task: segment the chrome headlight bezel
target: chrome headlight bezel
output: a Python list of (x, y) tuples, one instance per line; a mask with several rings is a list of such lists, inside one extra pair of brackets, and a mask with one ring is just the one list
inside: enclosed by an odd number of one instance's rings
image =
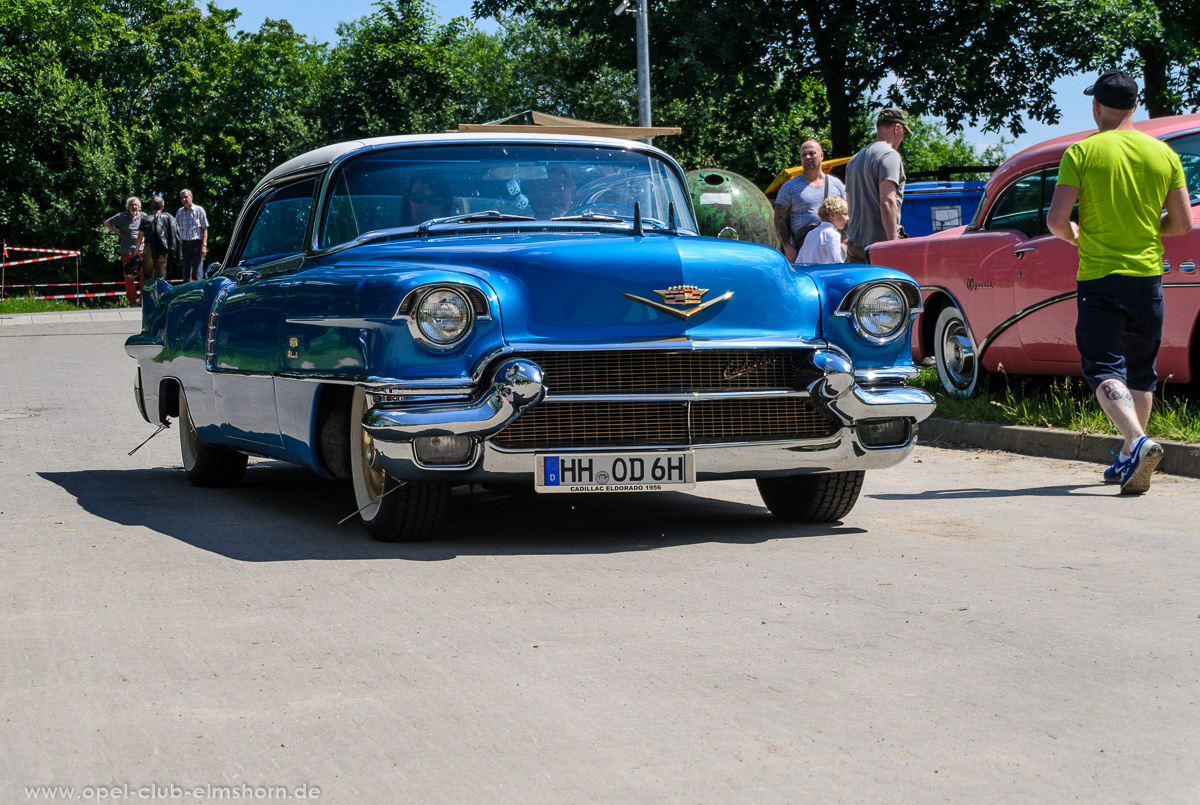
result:
[[(849, 291), (839, 305), (835, 315), (848, 318), (852, 328), (856, 335), (867, 343), (878, 346), (892, 343), (906, 333), (912, 316), (922, 310), (920, 289), (915, 283), (908, 281), (890, 279), (865, 282)], [(877, 332), (875, 328), (865, 325), (860, 317), (860, 303), (871, 294), (877, 291), (889, 292), (894, 295), (900, 307), (900, 314), (896, 326), (886, 333)]]
[[(397, 317), (406, 320), (411, 335), (416, 342), (429, 349), (436, 351), (446, 351), (454, 348), (463, 342), (471, 333), (479, 316), (476, 311), (479, 302), (472, 299), (471, 289), (442, 284), (423, 287), (408, 295), (397, 312)], [(462, 312), (463, 320), (461, 328), (450, 338), (440, 336), (435, 328), (430, 326), (429, 313), (425, 307), (434, 296), (451, 296)]]

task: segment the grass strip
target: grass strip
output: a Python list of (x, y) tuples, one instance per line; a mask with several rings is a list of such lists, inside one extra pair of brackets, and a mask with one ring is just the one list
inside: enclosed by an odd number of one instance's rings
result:
[[(1115, 429), (1082, 379), (1070, 377), (1020, 376), (1003, 373), (992, 374), (986, 387), (969, 398), (952, 396), (945, 392), (934, 367), (927, 366), (913, 383), (935, 395), (938, 405), (935, 416), (946, 419), (1068, 430), (1081, 433), (1119, 436)], [(1200, 389), (1196, 385), (1167, 383), (1159, 385), (1147, 431), (1151, 437), (1175, 441), (1200, 443)]]

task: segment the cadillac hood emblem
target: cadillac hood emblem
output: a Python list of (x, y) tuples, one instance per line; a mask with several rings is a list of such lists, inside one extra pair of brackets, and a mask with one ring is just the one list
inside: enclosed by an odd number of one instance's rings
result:
[[(621, 293), (624, 297), (685, 320), (714, 305), (732, 297), (735, 294), (731, 291), (701, 304), (702, 297), (709, 291), (693, 285), (675, 285), (663, 290), (654, 291), (663, 297), (663, 302), (658, 302), (628, 293)], [(678, 309), (673, 306), (697, 305), (693, 308), (685, 310)]]

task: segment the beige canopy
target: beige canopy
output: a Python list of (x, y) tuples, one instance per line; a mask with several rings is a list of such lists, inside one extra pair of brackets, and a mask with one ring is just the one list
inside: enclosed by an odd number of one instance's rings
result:
[(481, 124), (460, 123), (457, 130), (461, 132), (487, 132), (561, 134), (572, 134), (588, 136), (599, 136), (626, 139), (647, 139), (659, 136), (677, 135), (681, 133), (681, 127), (655, 127), (615, 126), (551, 115), (533, 110), (527, 110), (505, 118)]

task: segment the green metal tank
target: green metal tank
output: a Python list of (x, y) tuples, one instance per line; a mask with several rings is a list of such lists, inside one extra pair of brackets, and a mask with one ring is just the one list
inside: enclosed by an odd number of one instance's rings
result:
[(780, 250), (780, 244), (773, 222), (773, 205), (761, 191), (748, 179), (731, 171), (717, 168), (707, 168), (688, 172), (686, 176), (697, 217), (700, 234), (715, 237), (724, 229), (730, 228), (736, 232), (737, 239), (759, 243)]

